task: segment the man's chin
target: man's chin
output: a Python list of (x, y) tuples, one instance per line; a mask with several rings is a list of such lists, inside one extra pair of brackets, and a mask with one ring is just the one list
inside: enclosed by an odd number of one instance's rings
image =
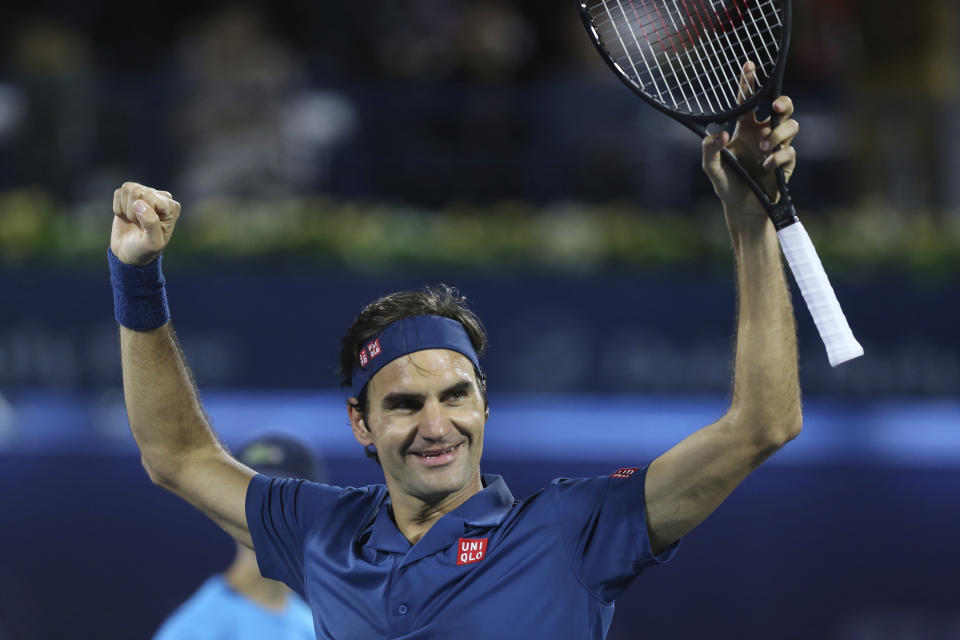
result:
[(436, 469), (424, 475), (420, 475), (416, 480), (418, 497), (425, 502), (435, 504), (443, 501), (452, 495), (466, 491), (472, 479), (472, 474), (466, 473), (461, 469), (450, 467)]

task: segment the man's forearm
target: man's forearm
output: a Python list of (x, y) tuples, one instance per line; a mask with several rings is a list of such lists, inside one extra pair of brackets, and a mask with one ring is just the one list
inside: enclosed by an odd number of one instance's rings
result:
[(171, 482), (181, 461), (192, 452), (219, 445), (200, 404), (196, 389), (170, 322), (158, 329), (142, 332), (120, 327), (120, 339), (125, 401), (131, 430), (141, 452), (144, 464), (154, 481), (165, 483)]
[(795, 321), (775, 230), (767, 219), (755, 218), (731, 227), (736, 263), (738, 298), (738, 321), (733, 394), (731, 413), (739, 418), (742, 424), (757, 429), (759, 437), (770, 438), (775, 443), (784, 443), (797, 435), (801, 422), (800, 395), (798, 376)]

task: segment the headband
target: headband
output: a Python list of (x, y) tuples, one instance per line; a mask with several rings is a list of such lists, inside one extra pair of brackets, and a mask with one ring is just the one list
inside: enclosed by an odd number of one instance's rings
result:
[(457, 352), (467, 357), (480, 372), (480, 367), (478, 357), (464, 327), (458, 322), (450, 318), (433, 315), (423, 315), (404, 318), (389, 325), (375, 338), (362, 347), (352, 373), (352, 389), (353, 397), (359, 397), (361, 392), (370, 379), (383, 367), (397, 358), (418, 351), (430, 349), (445, 349)]

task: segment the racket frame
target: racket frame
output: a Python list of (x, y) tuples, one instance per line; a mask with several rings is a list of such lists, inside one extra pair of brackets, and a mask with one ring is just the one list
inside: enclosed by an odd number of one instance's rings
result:
[[(716, 124), (726, 127), (731, 122), (749, 112), (756, 111), (762, 100), (767, 99), (772, 103), (781, 93), (790, 41), (792, 22), (792, 9), (790, 0), (769, 0), (781, 3), (783, 9), (777, 59), (768, 81), (752, 96), (734, 108), (712, 114), (692, 114), (673, 109), (653, 98), (619, 66), (601, 42), (598, 32), (589, 13), (588, 2), (577, 0), (578, 12), (585, 28), (590, 35), (590, 39), (605, 62), (620, 80), (647, 103), (680, 123), (702, 138), (708, 136), (707, 125)], [(736, 159), (727, 149), (721, 149), (721, 156), (731, 169), (737, 173), (756, 195), (767, 212), (777, 232), (798, 221), (782, 169), (778, 167), (775, 172), (781, 198), (775, 203), (763, 188)], [(771, 109), (771, 126), (776, 127), (780, 120)]]
[[(774, 172), (780, 197), (775, 203), (763, 188), (736, 159), (725, 147), (721, 152), (721, 157), (755, 194), (766, 211), (776, 230), (781, 247), (826, 349), (832, 367), (863, 355), (864, 351), (852, 333), (810, 238), (796, 214), (782, 168), (778, 166)], [(590, 37), (601, 56), (618, 78), (647, 103), (685, 126), (703, 138), (708, 135), (707, 124), (717, 124), (726, 127), (731, 121), (757, 109), (761, 100), (768, 98), (771, 102), (781, 95), (792, 24), (791, 0), (771, 0), (780, 2), (783, 10), (778, 56), (768, 82), (751, 97), (735, 107), (718, 113), (697, 115), (683, 112), (671, 108), (649, 96), (613, 59), (601, 42), (584, 0), (577, 0), (580, 16)], [(770, 127), (777, 128), (780, 119), (771, 106)]]

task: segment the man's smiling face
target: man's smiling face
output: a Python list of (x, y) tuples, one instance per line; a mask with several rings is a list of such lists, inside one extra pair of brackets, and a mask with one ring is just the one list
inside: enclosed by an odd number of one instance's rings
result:
[(464, 500), (480, 489), (479, 468), (487, 411), (472, 362), (461, 354), (447, 349), (429, 349), (408, 354), (387, 364), (374, 375), (367, 387), (367, 414), (362, 421), (351, 413), (355, 436), (365, 446), (373, 443), (377, 451), (391, 495), (396, 502), (400, 493), (427, 504)]

